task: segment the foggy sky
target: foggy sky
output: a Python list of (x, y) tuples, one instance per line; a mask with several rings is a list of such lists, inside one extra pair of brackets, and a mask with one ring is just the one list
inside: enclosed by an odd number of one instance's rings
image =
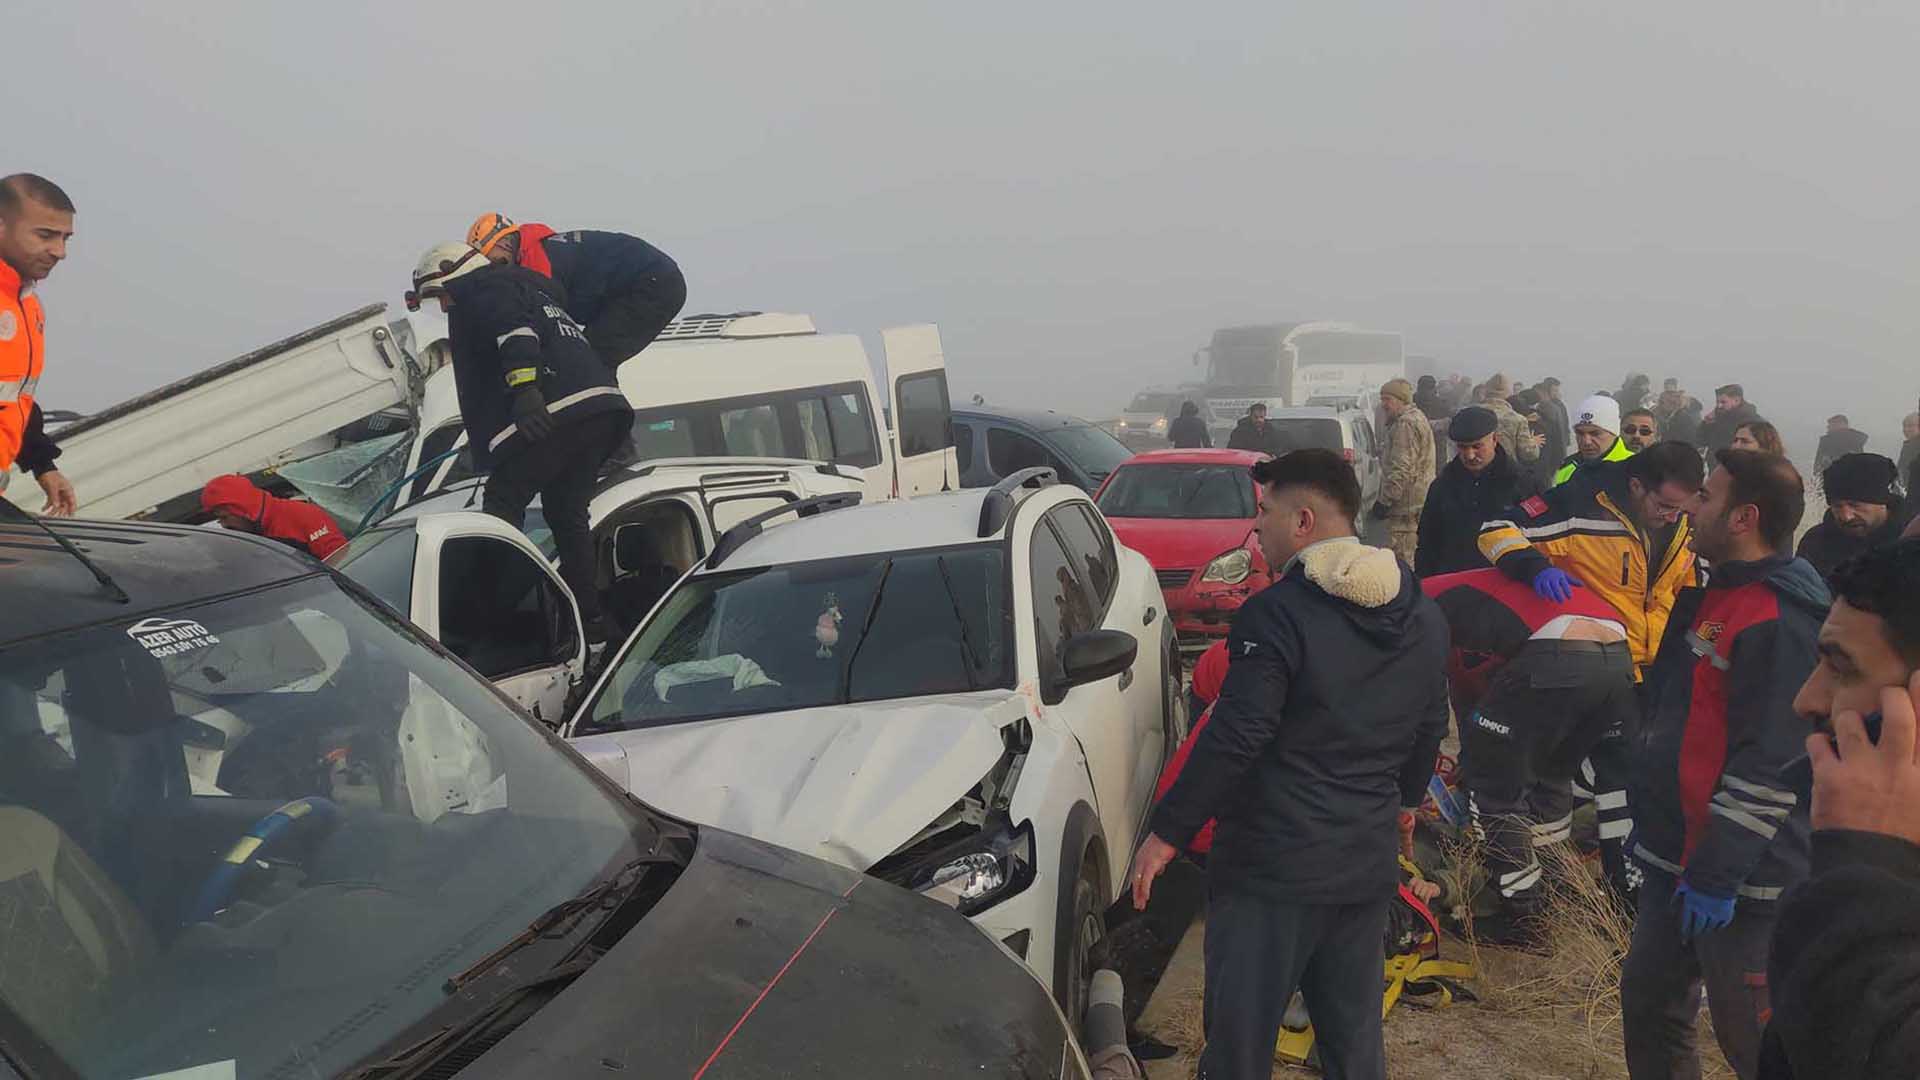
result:
[(1334, 318), (1405, 332), (1409, 349), (1470, 373), (1561, 374), (1575, 398), (1635, 370), (1679, 375), (1696, 395), (1735, 378), (1793, 441), (1842, 408), (1889, 454), (1920, 387), (1915, 313), (1920, 9), (1767, 4), (1154, 4), (674, 3), (528, 4), (124, 4), (66, 0), (8, 12), (8, 170), (39, 170), (65, 186), (81, 208), (70, 258), (45, 285), (51, 358), (40, 396), (49, 408), (98, 408), (377, 299), (397, 304), (416, 256), (490, 208), (553, 225), (635, 231), (673, 253), (690, 278), (690, 310), (802, 310), (834, 332), (929, 320), (941, 325), (955, 393), (1109, 416), (1143, 383), (1178, 381), (1215, 325)]

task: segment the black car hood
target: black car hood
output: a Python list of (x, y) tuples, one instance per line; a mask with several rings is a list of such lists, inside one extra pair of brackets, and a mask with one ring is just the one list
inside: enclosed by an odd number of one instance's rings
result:
[(815, 859), (717, 830), (701, 829), (694, 858), (671, 889), (617, 945), (551, 1002), (458, 1075), (464, 1078), (643, 1077), (939, 1076), (1047, 1078), (1082, 1075), (1061, 1015), (1038, 980), (958, 913), (919, 896)]

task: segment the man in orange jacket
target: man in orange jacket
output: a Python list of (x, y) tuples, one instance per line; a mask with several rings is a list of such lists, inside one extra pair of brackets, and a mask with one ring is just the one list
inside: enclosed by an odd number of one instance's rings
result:
[(44, 367), (44, 312), (33, 288), (66, 256), (66, 244), (73, 234), (74, 206), (66, 194), (50, 181), (28, 172), (0, 178), (0, 490), (4, 490), (6, 477), (15, 464), (33, 473), (48, 499), (42, 512), (54, 516), (70, 516), (76, 508), (75, 490), (54, 464), (60, 449), (46, 436), (35, 392)]

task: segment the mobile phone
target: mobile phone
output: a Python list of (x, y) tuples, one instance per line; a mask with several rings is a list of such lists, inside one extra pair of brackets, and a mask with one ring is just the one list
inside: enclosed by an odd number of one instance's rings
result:
[[(1810, 791), (1812, 782), (1812, 767), (1810, 758), (1803, 754), (1790, 761), (1783, 769), (1783, 774), (1796, 791)], [(1863, 726), (1870, 742), (1877, 745), (1881, 734), (1883, 723), (1882, 715), (1878, 710), (1863, 717)], [(1837, 739), (1828, 720), (1823, 722), (1818, 728), (1837, 752)]]

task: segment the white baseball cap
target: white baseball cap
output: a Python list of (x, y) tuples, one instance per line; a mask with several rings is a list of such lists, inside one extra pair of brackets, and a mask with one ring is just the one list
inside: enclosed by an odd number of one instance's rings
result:
[(1582, 401), (1574, 412), (1572, 418), (1574, 425), (1588, 424), (1616, 435), (1620, 428), (1620, 407), (1616, 400), (1604, 394), (1595, 394)]

